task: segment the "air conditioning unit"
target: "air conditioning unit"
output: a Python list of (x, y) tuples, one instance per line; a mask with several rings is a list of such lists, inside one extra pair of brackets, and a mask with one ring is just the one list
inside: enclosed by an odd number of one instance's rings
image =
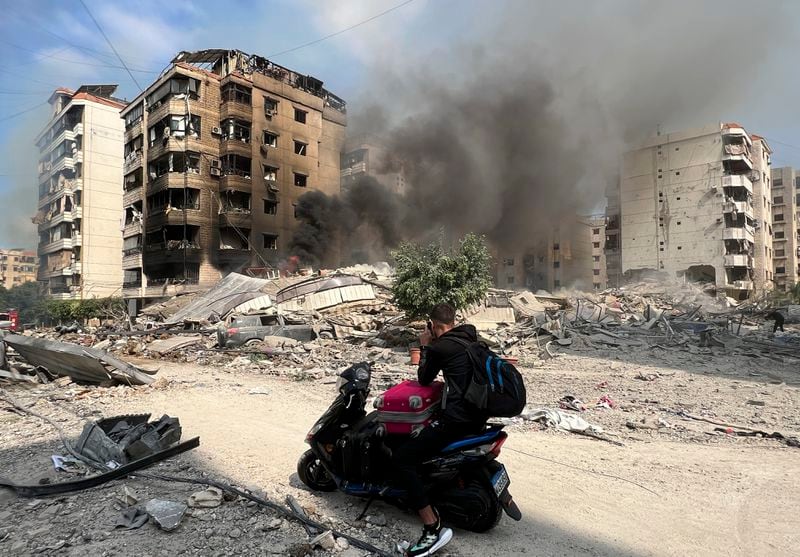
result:
[(217, 167), (213, 167), (213, 165), (210, 169), (210, 175), (213, 176), (217, 176), (217, 177), (221, 176), (221, 169)]
[(269, 146), (265, 144), (260, 145), (260, 149), (261, 153), (265, 155), (268, 154), (269, 148)]
[(212, 127), (211, 132), (212, 135), (220, 135), (222, 134), (222, 130), (221, 127), (215, 126), (216, 127)]
[(211, 159), (210, 162), (210, 166), (213, 168), (220, 168), (220, 160), (218, 159)]
[(265, 109), (265, 115), (268, 119), (269, 118), (273, 117), (276, 113), (275, 109)]
[(279, 188), (276, 182), (268, 182), (268, 186), (267, 187), (269, 191), (277, 193), (279, 192)]

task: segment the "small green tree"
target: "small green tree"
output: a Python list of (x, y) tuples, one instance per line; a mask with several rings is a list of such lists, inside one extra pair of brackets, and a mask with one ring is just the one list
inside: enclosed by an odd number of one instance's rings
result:
[(392, 252), (396, 267), (396, 274), (392, 291), (395, 304), (411, 318), (425, 317), (437, 303), (446, 302), (461, 310), (482, 300), (491, 285), (491, 258), (484, 237), (468, 233), (459, 243), (458, 249), (452, 250), (445, 250), (440, 242), (424, 246), (411, 243), (402, 243), (397, 250)]

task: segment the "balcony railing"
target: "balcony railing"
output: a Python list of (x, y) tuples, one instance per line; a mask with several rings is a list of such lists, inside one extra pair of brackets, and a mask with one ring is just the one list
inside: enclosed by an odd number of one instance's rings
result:
[(750, 242), (754, 242), (754, 228), (750, 226), (744, 226), (742, 227), (726, 227), (723, 231), (723, 240), (746, 240)]
[(736, 280), (728, 283), (728, 286), (734, 289), (741, 290), (753, 290), (753, 282), (748, 280)]
[(122, 250), (123, 256), (130, 256), (140, 254), (142, 253), (142, 245), (132, 247), (128, 248)]
[(726, 175), (722, 177), (722, 187), (740, 187), (745, 188), (748, 192), (752, 194), (753, 190), (753, 186), (751, 180), (745, 175), (741, 175), (736, 174), (732, 175)]
[(724, 255), (724, 267), (752, 267), (753, 262), (753, 258), (746, 254), (733, 254), (729, 255)]
[(752, 204), (748, 202), (744, 201), (730, 201), (723, 204), (723, 213), (738, 213), (747, 215), (752, 216), (754, 208)]

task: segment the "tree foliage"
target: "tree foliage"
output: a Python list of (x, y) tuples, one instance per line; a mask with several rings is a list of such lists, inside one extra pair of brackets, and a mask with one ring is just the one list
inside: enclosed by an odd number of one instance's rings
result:
[(395, 302), (409, 317), (416, 318), (426, 316), (437, 303), (448, 302), (460, 311), (472, 304), (482, 301), (491, 283), (490, 267), (491, 259), (484, 237), (468, 233), (459, 243), (458, 249), (446, 251), (440, 242), (423, 246), (411, 243), (402, 243), (398, 249), (392, 252), (396, 267), (396, 275), (392, 290)]
[(77, 321), (81, 322), (91, 318), (110, 319), (124, 319), (126, 315), (126, 306), (122, 298), (100, 298), (80, 300), (52, 300), (41, 294), (39, 286), (36, 282), (29, 282), (14, 287), (10, 289), (0, 286), (0, 312), (11, 308), (19, 310), (19, 319), (21, 324), (46, 323), (53, 324)]

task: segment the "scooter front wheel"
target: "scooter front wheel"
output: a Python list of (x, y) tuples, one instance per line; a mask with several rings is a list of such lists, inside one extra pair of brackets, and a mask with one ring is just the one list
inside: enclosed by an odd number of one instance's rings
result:
[(297, 464), (297, 472), (300, 479), (306, 486), (315, 491), (331, 492), (337, 489), (336, 484), (312, 450), (307, 450), (300, 458)]

